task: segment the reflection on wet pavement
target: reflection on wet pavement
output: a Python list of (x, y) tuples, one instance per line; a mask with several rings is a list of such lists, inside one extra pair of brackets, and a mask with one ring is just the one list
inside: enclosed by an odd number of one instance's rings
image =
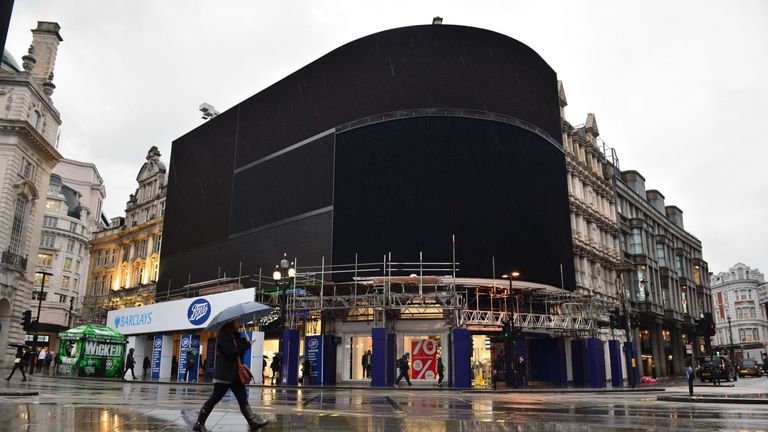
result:
[[(272, 422), (263, 431), (419, 431), (436, 432), (459, 431), (509, 431), (684, 430), (710, 431), (721, 430), (765, 430), (768, 423), (768, 407), (714, 404), (707, 406), (656, 401), (655, 394), (477, 394), (455, 391), (360, 390), (282, 389), (253, 387), (249, 389), (251, 406)], [(198, 409), (209, 395), (210, 387), (160, 384), (127, 384), (111, 381), (84, 381), (37, 378), (27, 383), (10, 384), (10, 388), (40, 391), (39, 396), (22, 398), (0, 397), (0, 431), (175, 431), (190, 430)], [(213, 431), (246, 431), (247, 427), (233, 396), (228, 394), (210, 416), (207, 425)]]

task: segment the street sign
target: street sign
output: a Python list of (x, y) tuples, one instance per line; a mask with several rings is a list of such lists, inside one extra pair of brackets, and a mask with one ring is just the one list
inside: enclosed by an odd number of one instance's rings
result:
[(757, 287), (758, 302), (759, 304), (768, 303), (768, 282)]
[(685, 344), (686, 354), (692, 354), (693, 352), (692, 348), (692, 344)]

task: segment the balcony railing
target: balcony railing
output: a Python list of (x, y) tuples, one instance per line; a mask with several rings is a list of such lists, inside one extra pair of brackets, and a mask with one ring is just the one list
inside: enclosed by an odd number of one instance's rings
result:
[(27, 267), (27, 258), (17, 254), (10, 251), (10, 247), (8, 249), (2, 252), (2, 256), (1, 260), (2, 264), (5, 264), (25, 271)]

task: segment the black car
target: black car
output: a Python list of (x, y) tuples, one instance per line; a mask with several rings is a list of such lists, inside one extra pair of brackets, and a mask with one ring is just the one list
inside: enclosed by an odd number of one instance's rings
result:
[(748, 375), (758, 377), (762, 375), (762, 364), (758, 363), (755, 359), (750, 359), (742, 359), (739, 363), (739, 376), (742, 378)]
[(735, 382), (738, 378), (738, 372), (728, 357), (722, 356), (703, 356), (697, 358), (698, 367), (696, 371), (696, 375), (702, 382), (709, 381), (714, 382), (715, 380), (722, 381), (731, 381), (732, 378)]

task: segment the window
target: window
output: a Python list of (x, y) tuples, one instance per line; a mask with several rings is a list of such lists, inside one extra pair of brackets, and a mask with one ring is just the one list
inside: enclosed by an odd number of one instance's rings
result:
[(21, 165), (20, 168), (19, 175), (27, 180), (34, 181), (35, 165), (26, 158), (22, 157)]
[(9, 249), (11, 253), (20, 255), (23, 243), (22, 242), (24, 226), (24, 223), (26, 212), (27, 201), (25, 197), (21, 195), (17, 195), (14, 213)]
[(79, 245), (78, 243), (78, 255), (82, 255), (83, 250), (83, 246), (81, 242)]
[(138, 257), (142, 258), (146, 258), (147, 257), (147, 253), (148, 239), (143, 239), (138, 242), (137, 249), (137, 253)]
[(32, 300), (38, 301), (39, 300), (45, 301), (47, 297), (47, 292), (43, 291), (42, 294), (42, 296), (39, 290), (35, 291), (33, 291), (32, 296)]
[[(43, 279), (44, 275), (40, 273), (35, 273), (35, 287), (34, 289), (39, 291), (40, 287), (43, 286)], [(50, 277), (49, 275), (45, 275), (45, 283), (44, 287), (48, 285), (50, 281)]]
[(67, 296), (63, 294), (58, 294), (58, 302), (61, 303), (65, 303), (67, 299)]
[(108, 277), (108, 286), (111, 290), (113, 286), (113, 278), (112, 274), (109, 274)]
[(79, 260), (78, 259), (75, 263), (75, 267), (74, 271), (77, 273), (79, 273), (80, 269), (81, 261)]
[(639, 266), (636, 272), (637, 289), (636, 293), (636, 297), (638, 302), (642, 302), (646, 301), (647, 297), (647, 293), (646, 286), (647, 281), (645, 279), (645, 266)]
[(676, 272), (679, 278), (680, 277), (684, 277), (683, 264), (683, 258), (680, 254), (675, 256), (676, 268)]
[(56, 236), (48, 234), (43, 234), (41, 237), (40, 246), (50, 248), (54, 248), (55, 244)]
[(110, 249), (105, 249), (104, 252), (104, 265), (109, 264), (110, 260)]
[(71, 270), (73, 259), (68, 257), (66, 257), (64, 263), (64, 267), (63, 265), (64, 270)]
[(58, 200), (48, 199), (46, 202), (46, 209), (52, 212), (57, 213), (60, 211), (60, 203)]
[(48, 191), (50, 195), (51, 194), (56, 195), (60, 193), (61, 185), (59, 184), (53, 183), (49, 183)]
[(75, 248), (75, 240), (71, 239), (68, 239), (67, 242), (67, 251), (72, 252), (74, 252)]
[(75, 278), (73, 284), (72, 288), (75, 292), (76, 291), (79, 289), (79, 279)]
[(70, 277), (68, 276), (62, 276), (61, 281), (61, 288), (64, 289), (68, 289), (69, 287), (70, 281)]
[(122, 288), (128, 287), (129, 277), (129, 272), (127, 268), (126, 267), (123, 271), (123, 277), (121, 286), (124, 287)]
[(43, 226), (48, 227), (54, 228), (58, 226), (57, 225), (58, 219), (54, 217), (48, 216), (44, 216)]
[(630, 243), (630, 253), (635, 254), (643, 254), (642, 233), (642, 228), (632, 228), (630, 238), (629, 237)]
[(162, 236), (162, 234), (155, 236), (153, 244), (153, 253), (159, 253), (161, 248)]
[(69, 230), (71, 232), (76, 232), (77, 228), (77, 224), (74, 222), (70, 221)]
[(48, 254), (44, 254), (40, 253), (42, 254), (38, 254), (38, 259), (39, 265), (44, 266), (50, 267), (52, 264), (53, 259), (53, 255)]
[(30, 125), (32, 125), (34, 129), (39, 130), (41, 123), (41, 115), (39, 111), (37, 110), (33, 110), (29, 115), (29, 121)]
[(667, 267), (666, 257), (664, 244), (662, 243), (657, 243), (656, 246), (656, 253), (658, 261), (658, 265), (661, 267)]
[(156, 282), (159, 278), (159, 264), (158, 260), (153, 260), (152, 281), (152, 282)]

